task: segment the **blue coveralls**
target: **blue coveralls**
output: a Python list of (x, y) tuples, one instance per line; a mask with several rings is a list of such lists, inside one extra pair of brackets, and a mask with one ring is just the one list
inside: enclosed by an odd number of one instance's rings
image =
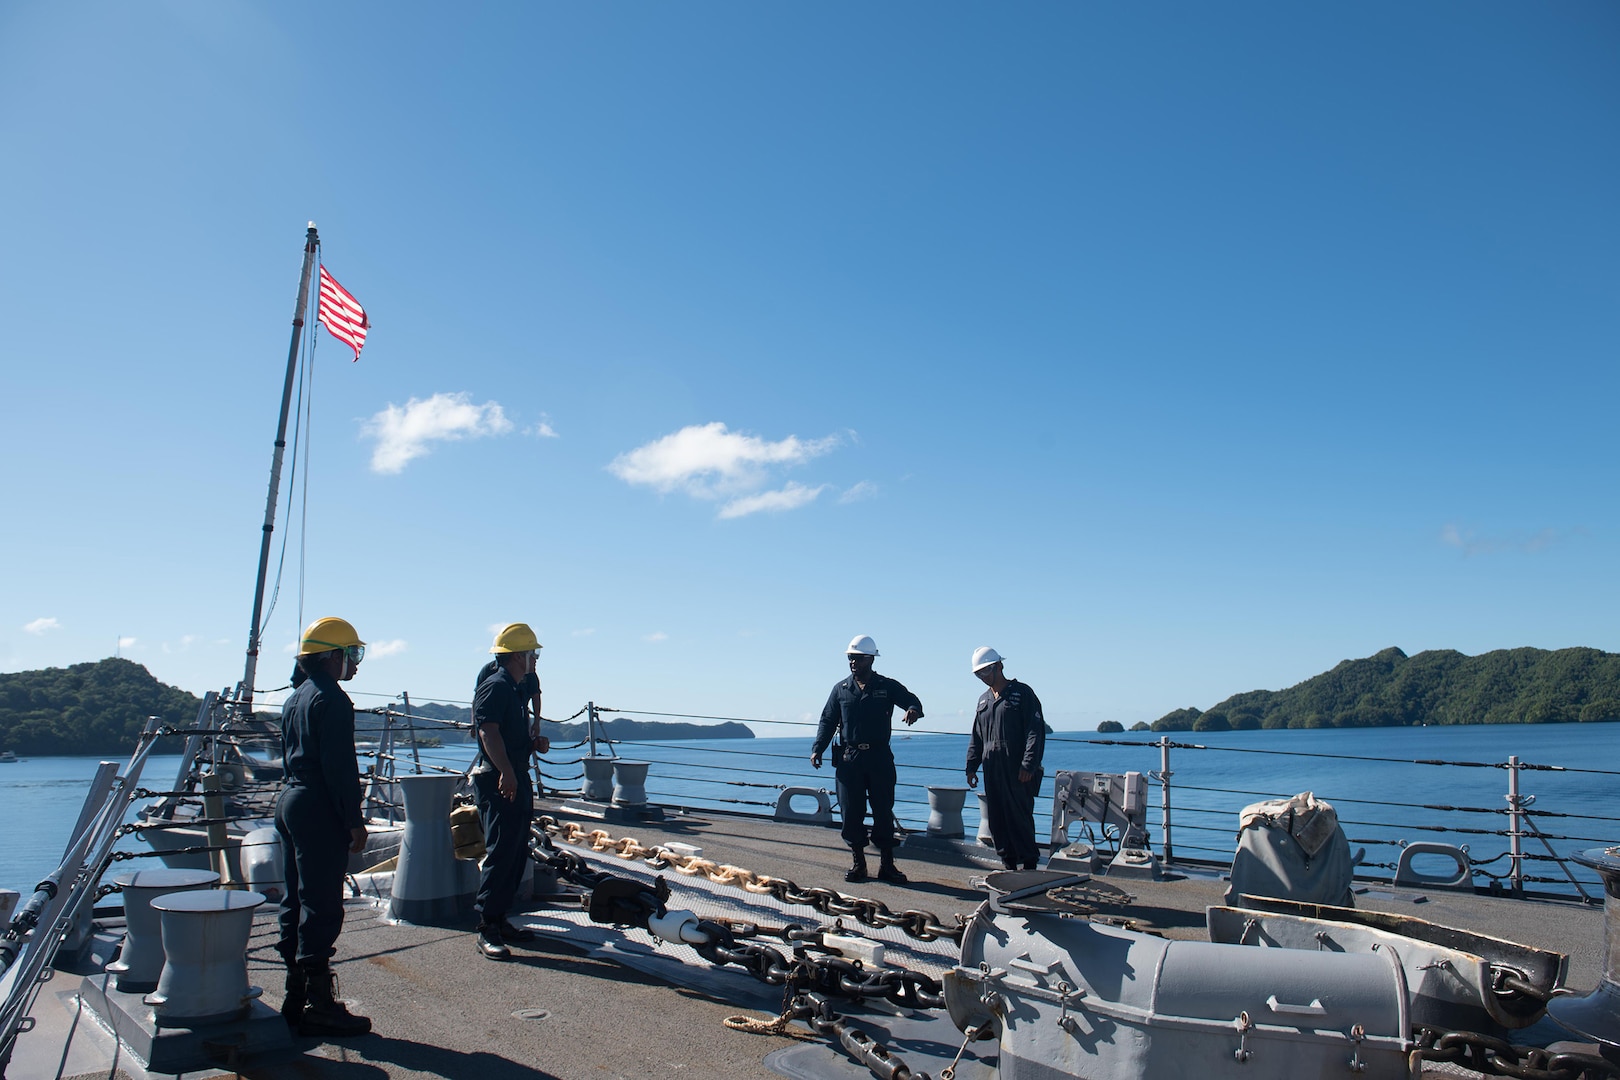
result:
[(282, 712), (283, 763), (286, 781), (277, 801), (275, 820), (284, 855), (286, 889), (279, 908), (280, 938), (278, 949), (285, 959), (303, 964), (324, 964), (332, 957), (344, 917), (342, 894), (352, 830), (365, 824), (361, 811), (362, 792), (354, 743), (354, 707), (341, 685), (324, 673), (306, 677), (287, 701)]
[(822, 712), (812, 754), (821, 755), (837, 734), (839, 741), (832, 752), (843, 824), (841, 836), (851, 848), (859, 852), (869, 841), (865, 818), (869, 802), (872, 820), (870, 839), (883, 852), (891, 852), (896, 842), (893, 809), (897, 773), (890, 743), (893, 708), (922, 710), (922, 702), (901, 683), (874, 672), (863, 691), (852, 675), (834, 687)]
[[(971, 774), (983, 767), (986, 818), (998, 856), (1007, 868), (1032, 867), (1039, 859), (1033, 816), (1035, 799), (1040, 785), (1045, 735), (1045, 726), (1041, 703), (1030, 687), (1016, 680), (1009, 680), (999, 698), (988, 688), (978, 700), (965, 768)], [(1017, 777), (1021, 769), (1034, 774), (1030, 781), (1021, 783)]]
[[(475, 904), (485, 925), (498, 925), (506, 919), (521, 881), (529, 850), (534, 797), (529, 761), (532, 742), (522, 706), (539, 685), (532, 673), (519, 683), (496, 661), (484, 667), (474, 700), (472, 719), (475, 733), (479, 733), (479, 751), (473, 773), (487, 849)], [(499, 773), (484, 753), (480, 728), (486, 724), (496, 724), (507, 756), (517, 779), (517, 795), (510, 801), (499, 794)]]

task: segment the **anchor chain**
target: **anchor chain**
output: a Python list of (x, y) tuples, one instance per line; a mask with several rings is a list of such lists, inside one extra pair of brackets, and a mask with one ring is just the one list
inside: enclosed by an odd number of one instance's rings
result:
[(915, 909), (896, 912), (879, 900), (849, 896), (823, 887), (803, 888), (790, 879), (770, 877), (741, 867), (717, 863), (697, 856), (684, 856), (660, 847), (647, 848), (631, 837), (613, 838), (604, 830), (587, 830), (572, 822), (561, 823), (546, 814), (535, 818), (547, 838), (555, 836), (567, 842), (591, 847), (595, 852), (612, 852), (623, 859), (643, 859), (660, 866), (666, 865), (686, 876), (703, 876), (714, 883), (741, 888), (752, 893), (769, 894), (782, 903), (807, 906), (832, 917), (851, 917), (865, 925), (880, 928), (896, 927), (908, 936), (923, 941), (946, 940), (960, 942), (966, 922), (958, 915), (950, 925), (931, 912)]
[(1620, 1080), (1620, 1067), (1596, 1055), (1577, 1053), (1553, 1053), (1543, 1048), (1513, 1045), (1505, 1040), (1474, 1032), (1422, 1028), (1415, 1037), (1423, 1061), (1456, 1064), (1486, 1075), (1515, 1077), (1519, 1080)]
[(930, 1074), (913, 1070), (908, 1064), (862, 1030), (851, 1026), (832, 1009), (830, 1001), (823, 995), (811, 990), (796, 995), (784, 1013), (790, 1012), (797, 1019), (803, 1019), (812, 1030), (842, 1046), (853, 1058), (881, 1080), (932, 1080)]
[[(898, 967), (868, 969), (862, 962), (838, 956), (811, 956), (805, 943), (794, 946), (791, 958), (773, 946), (742, 941), (729, 925), (701, 920), (697, 927), (708, 939), (705, 943), (692, 946), (699, 955), (718, 966), (736, 964), (766, 984), (804, 986), (819, 993), (856, 1000), (883, 999), (911, 1010), (944, 1009), (943, 987), (940, 981), (920, 972)], [(819, 944), (819, 933), (792, 925), (783, 930), (784, 936), (795, 934), (801, 942)]]
[[(716, 966), (736, 965), (766, 984), (784, 986), (783, 1012), (771, 1021), (727, 1020), (729, 1027), (780, 1034), (790, 1020), (802, 1020), (816, 1033), (834, 1041), (880, 1080), (932, 1080), (929, 1074), (915, 1071), (862, 1030), (851, 1026), (831, 1008), (831, 998), (882, 999), (910, 1009), (944, 1009), (943, 984), (927, 975), (902, 968), (867, 969), (860, 961), (836, 956), (811, 956), (807, 948), (823, 946), (821, 931), (797, 924), (771, 928), (748, 922), (700, 920), (697, 927), (706, 940), (691, 947)], [(589, 889), (623, 887), (627, 894), (639, 890), (658, 897), (658, 908), (669, 893), (662, 878), (655, 887), (636, 885), (592, 868), (582, 857), (555, 847), (552, 837), (627, 859), (636, 858), (755, 893), (768, 893), (783, 903), (803, 905), (835, 918), (850, 917), (870, 927), (896, 927), (918, 940), (960, 940), (966, 924), (959, 915), (952, 927), (925, 910), (892, 911), (879, 900), (848, 896), (826, 888), (804, 888), (789, 880), (757, 874), (746, 869), (643, 845), (631, 837), (618, 837), (539, 815), (538, 857), (564, 878)], [(1425, 1062), (1457, 1064), (1487, 1076), (1505, 1076), (1523, 1080), (1620, 1080), (1620, 1066), (1595, 1055), (1514, 1045), (1505, 1040), (1474, 1032), (1421, 1028), (1414, 1035), (1415, 1050)], [(1513, 976), (1503, 976), (1500, 988), (1520, 992), (1535, 991)], [(791, 956), (774, 946), (743, 939), (774, 936), (791, 949)], [(1116, 902), (1113, 896), (1076, 895), (1065, 899)], [(645, 919), (628, 919), (645, 927)]]

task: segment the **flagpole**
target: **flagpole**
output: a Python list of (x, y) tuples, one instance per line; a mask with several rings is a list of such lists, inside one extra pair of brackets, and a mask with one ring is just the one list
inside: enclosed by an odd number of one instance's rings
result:
[(278, 424), (274, 446), (254, 597), (243, 681), (237, 692), (242, 716), (251, 718), (257, 664), (260, 647), (260, 624), (276, 511), (280, 478), (291, 399), (308, 301), (309, 287), (319, 242), (315, 222), (308, 222), (303, 263), (294, 316)]

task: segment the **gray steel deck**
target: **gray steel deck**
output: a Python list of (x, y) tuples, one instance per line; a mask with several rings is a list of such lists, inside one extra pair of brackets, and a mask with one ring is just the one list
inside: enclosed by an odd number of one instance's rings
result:
[[(515, 952), (512, 963), (489, 962), (474, 951), (471, 922), (448, 928), (390, 924), (370, 901), (351, 901), (337, 959), (341, 994), (374, 1020), (374, 1034), (342, 1044), (295, 1040), (296, 1051), (220, 1073), (267, 1080), (285, 1077), (356, 1080), (384, 1077), (442, 1077), (487, 1080), (682, 1077), (726, 1080), (777, 1076), (762, 1062), (768, 1053), (820, 1040), (740, 1033), (722, 1026), (724, 1018), (746, 1010), (762, 1016), (778, 1001), (778, 992), (733, 969), (701, 984), (724, 1001), (630, 970), (538, 913), (535, 924), (561, 932)], [(843, 883), (846, 852), (835, 829), (704, 811), (655, 823), (597, 825), (615, 836), (633, 836), (647, 846), (673, 841), (697, 845), (708, 859), (880, 900), (894, 909), (923, 908), (943, 917), (970, 912), (984, 895), (971, 883), (992, 869), (992, 862), (973, 860), (974, 847), (914, 838), (901, 851), (901, 867), (913, 878), (909, 886)], [(1564, 902), (1520, 901), (1434, 892), (1405, 898), (1372, 892), (1357, 895), (1357, 906), (1396, 911), (1572, 954), (1568, 984), (1583, 991), (1596, 985), (1604, 962), (1602, 909)], [(85, 1016), (77, 1018), (71, 993), (79, 981), (63, 974), (46, 987), (36, 1012), (40, 1027), (22, 1036), (7, 1075), (13, 1079), (123, 1075), (142, 1080), (146, 1074)], [(1172, 937), (1204, 939), (1204, 907), (1219, 903), (1226, 884), (1213, 875), (1192, 874), (1179, 881), (1117, 883), (1136, 899), (1107, 911)], [(272, 948), (276, 933), (272, 911), (258, 917), (250, 946), (250, 976), (272, 1006), (281, 1000), (281, 969)], [(871, 1074), (827, 1050), (819, 1059), (799, 1052), (792, 1060), (818, 1062), (824, 1076), (862, 1077)], [(672, 906), (684, 906), (682, 877), (671, 872)]]

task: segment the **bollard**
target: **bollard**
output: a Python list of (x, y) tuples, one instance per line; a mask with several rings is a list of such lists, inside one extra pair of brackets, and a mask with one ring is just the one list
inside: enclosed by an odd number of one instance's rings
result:
[(403, 775), (396, 778), (404, 799), (405, 823), (388, 909), (389, 916), (403, 921), (427, 923), (461, 915), (471, 907), (473, 896), (464, 883), (470, 863), (456, 860), (451, 825), (451, 801), (461, 778), (452, 774)]
[(1552, 1019), (1569, 1030), (1598, 1042), (1603, 1057), (1613, 1063), (1620, 1063), (1620, 846), (1605, 848), (1590, 848), (1572, 855), (1575, 861), (1597, 870), (1604, 884), (1605, 965), (1598, 987), (1584, 997), (1558, 996), (1548, 1003), (1547, 1012)]
[(988, 795), (981, 789), (977, 792), (979, 804), (979, 818), (976, 836), (978, 842), (986, 846), (994, 847), (994, 839), (988, 824)]
[(613, 780), (612, 801), (615, 806), (638, 807), (645, 805), (647, 801), (645, 785), (650, 763), (645, 761), (634, 761), (615, 758), (613, 768)]
[(243, 1018), (262, 991), (248, 984), (245, 950), (251, 933), (254, 910), (266, 901), (262, 894), (230, 890), (207, 890), (164, 895), (152, 901), (151, 906), (160, 913), (165, 960), (156, 990), (142, 1000), (153, 1009), (158, 1027), (191, 1027)]
[(243, 836), (239, 851), (239, 860), (247, 888), (265, 895), (267, 900), (279, 902), (284, 893), (286, 880), (284, 854), (279, 833), (273, 826), (249, 831)]
[(597, 802), (609, 802), (612, 798), (612, 780), (614, 763), (617, 759), (610, 757), (587, 756), (582, 759), (584, 770), (584, 780), (581, 794), (584, 799)]
[(117, 961), (106, 965), (106, 971), (116, 976), (115, 987), (121, 992), (146, 993), (155, 990), (164, 966), (165, 958), (159, 914), (152, 906), (153, 901), (166, 895), (214, 888), (220, 875), (210, 870), (151, 868), (125, 871), (112, 877), (112, 883), (121, 887), (126, 921), (126, 935)]
[(929, 817), (926, 828), (927, 835), (947, 839), (960, 839), (966, 835), (962, 812), (969, 789), (965, 787), (940, 785), (928, 785)]

